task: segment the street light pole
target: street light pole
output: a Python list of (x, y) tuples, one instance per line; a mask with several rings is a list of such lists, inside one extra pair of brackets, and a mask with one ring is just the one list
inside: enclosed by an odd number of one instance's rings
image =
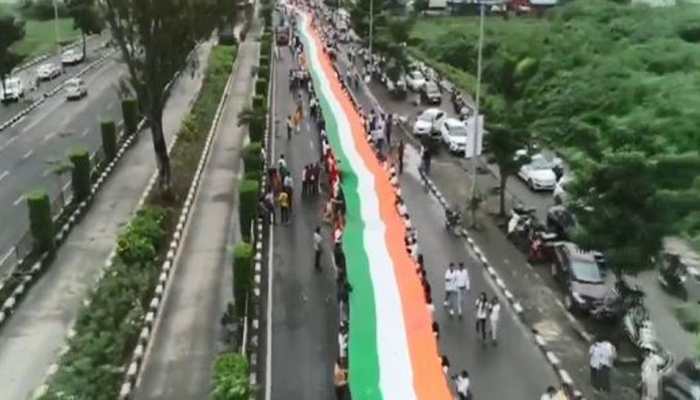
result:
[(373, 36), (373, 0), (370, 0), (370, 10), (369, 31), (369, 55), (370, 67), (372, 64), (372, 58)]
[(478, 43), (477, 74), (475, 109), (474, 121), (475, 125), (472, 144), (472, 172), (471, 170), (472, 177), (471, 198), (473, 203), (476, 199), (477, 193), (477, 154), (478, 137), (480, 129), (479, 123), (480, 101), (480, 96), (482, 73), (482, 55), (484, 35), (485, 5), (483, 1), (480, 4), (480, 27)]
[(61, 55), (60, 54), (61, 51), (59, 30), (58, 25), (58, 9), (57, 0), (53, 0), (54, 16), (54, 27), (56, 42), (57, 50), (57, 54)]

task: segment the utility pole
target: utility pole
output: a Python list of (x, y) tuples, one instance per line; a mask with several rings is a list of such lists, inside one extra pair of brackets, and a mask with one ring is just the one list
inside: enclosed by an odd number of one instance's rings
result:
[(471, 173), (472, 177), (471, 198), (471, 207), (476, 207), (475, 203), (477, 195), (477, 165), (478, 161), (476, 152), (478, 143), (478, 137), (480, 133), (479, 119), (480, 105), (480, 96), (482, 73), (482, 55), (484, 36), (485, 4), (486, 2), (482, 0), (479, 4), (480, 10), (480, 26), (478, 44), (477, 75), (475, 107), (475, 112), (474, 121), (475, 125), (472, 143), (472, 156), (471, 165), (472, 169)]
[(53, 0), (54, 16), (54, 25), (55, 37), (57, 49), (57, 54), (60, 56), (61, 51), (60, 38), (58, 23), (58, 9), (57, 0)]
[(369, 30), (369, 52), (370, 68), (372, 64), (372, 58), (373, 52), (372, 54), (373, 42), (373, 0), (370, 0), (370, 9)]

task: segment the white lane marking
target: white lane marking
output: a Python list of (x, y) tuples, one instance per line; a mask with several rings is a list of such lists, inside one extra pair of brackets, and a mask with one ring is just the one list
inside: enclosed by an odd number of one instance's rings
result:
[(313, 140), (311, 140), (309, 141), (310, 149), (312, 149), (313, 151), (314, 147)]
[(30, 157), (33, 153), (33, 150), (29, 150), (27, 153), (22, 156), (22, 159), (25, 160)]
[(3, 265), (7, 259), (11, 256), (15, 249), (15, 247), (11, 247), (13, 248), (10, 248), (0, 261), (0, 265)]
[(20, 195), (13, 203), (13, 206), (18, 206), (24, 199), (24, 195)]
[(0, 173), (0, 182), (4, 179), (10, 174), (9, 171), (5, 170), (1, 175)]
[(86, 129), (82, 131), (80, 135), (82, 137), (88, 136), (86, 135), (89, 133), (89, 129)]
[(57, 135), (57, 132), (52, 132), (47, 134), (46, 134), (42, 140), (42, 143), (46, 143), (47, 142), (53, 138)]
[(4, 150), (5, 149), (12, 143), (16, 140), (17, 136), (15, 136), (11, 138), (1, 146), (0, 147), (0, 151)]

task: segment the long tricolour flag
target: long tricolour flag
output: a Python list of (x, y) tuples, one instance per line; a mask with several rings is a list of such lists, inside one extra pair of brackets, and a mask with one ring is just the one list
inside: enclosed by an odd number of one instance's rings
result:
[(348, 267), (348, 278), (353, 288), (350, 300), (349, 371), (350, 388), (354, 399), (367, 400), (446, 400), (452, 398), (442, 369), (436, 341), (431, 328), (431, 317), (425, 303), (422, 287), (415, 271), (416, 266), (406, 250), (404, 242), (405, 226), (394, 205), (395, 196), (387, 173), (382, 168), (365, 138), (362, 121), (339, 82), (330, 60), (322, 50), (322, 44), (307, 15), (301, 14), (300, 33), (305, 46), (307, 62), (321, 105), (331, 146), (339, 160), (343, 178), (342, 183), (347, 205), (346, 225), (342, 243)]

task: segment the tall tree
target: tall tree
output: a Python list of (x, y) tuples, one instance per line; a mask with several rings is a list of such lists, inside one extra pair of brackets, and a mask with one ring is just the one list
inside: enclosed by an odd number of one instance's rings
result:
[(70, 16), (73, 20), (74, 28), (81, 30), (82, 42), (82, 49), (83, 59), (86, 55), (86, 35), (100, 33), (104, 27), (104, 20), (97, 5), (97, 0), (68, 0), (66, 4)]
[(376, 34), (378, 28), (381, 28), (386, 23), (386, 18), (382, 13), (384, 9), (384, 0), (357, 0), (354, 4), (350, 11), (350, 18), (353, 29), (358, 36), (363, 39), (369, 41), (370, 23), (370, 12), (373, 17), (372, 23), (373, 27), (373, 34)]
[(140, 108), (144, 114), (150, 129), (159, 172), (159, 185), (162, 191), (169, 191), (172, 181), (170, 161), (163, 132), (163, 111), (168, 97), (167, 86), (177, 71), (186, 67), (189, 61), (188, 56), (198, 42), (207, 38), (220, 21), (217, 11), (221, 9), (221, 0), (103, 0), (104, 14), (113, 36), (121, 51), (129, 72), (131, 83), (138, 97)]
[(14, 43), (22, 39), (25, 36), (24, 23), (15, 19), (13, 15), (0, 15), (0, 79), (3, 91), (5, 90), (5, 81), (7, 77), (18, 64), (22, 61), (23, 57), (12, 50), (11, 47)]
[(529, 81), (536, 71), (537, 64), (533, 58), (526, 58), (519, 60), (506, 53), (495, 66), (499, 79), (493, 85), (493, 90), (501, 96), (502, 102), (493, 101), (489, 103), (494, 105), (490, 111), (496, 111), (491, 114), (498, 123), (489, 125), (489, 148), (499, 169), (499, 216), (505, 216), (505, 196), (507, 180), (517, 172), (526, 158), (515, 158), (516, 151), (529, 143), (529, 137), (528, 122), (523, 104), (525, 89)]

